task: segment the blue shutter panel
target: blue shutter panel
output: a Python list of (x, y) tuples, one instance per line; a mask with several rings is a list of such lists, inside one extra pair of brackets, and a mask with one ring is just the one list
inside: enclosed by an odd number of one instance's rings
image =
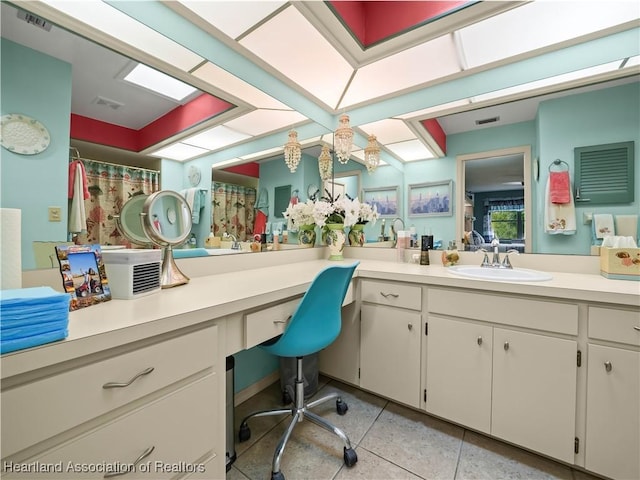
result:
[(596, 204), (630, 203), (634, 202), (634, 142), (621, 143), (574, 148), (575, 160), (575, 177), (576, 202)]

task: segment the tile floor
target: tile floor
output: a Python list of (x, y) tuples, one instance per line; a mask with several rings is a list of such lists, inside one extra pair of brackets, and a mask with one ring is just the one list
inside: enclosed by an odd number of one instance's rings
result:
[[(344, 467), (341, 440), (307, 421), (297, 425), (282, 457), (281, 470), (287, 480), (360, 479), (366, 480), (425, 479), (491, 479), (533, 479), (594, 480), (598, 478), (547, 459), (418, 412), (347, 385), (321, 376), (316, 397), (335, 391), (340, 392), (350, 409), (345, 416), (339, 416), (335, 410), (335, 402), (330, 401), (313, 410), (345, 431), (358, 455), (358, 463), (352, 468)], [(237, 459), (226, 476), (227, 480), (269, 480), (274, 449), (291, 416), (254, 418), (250, 423), (251, 437), (249, 441), (235, 444)], [(281, 407), (280, 383), (276, 382), (237, 407), (235, 412), (236, 434), (240, 422), (244, 416), (257, 410)]]

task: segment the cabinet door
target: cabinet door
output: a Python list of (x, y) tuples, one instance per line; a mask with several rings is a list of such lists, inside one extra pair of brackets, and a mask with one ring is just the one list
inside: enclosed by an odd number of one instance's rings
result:
[(492, 364), (492, 327), (484, 325), (457, 321), (431, 315), (428, 319), (426, 387), (427, 391), (427, 411), (439, 416), (486, 433), (490, 432)]
[(589, 470), (613, 478), (640, 478), (640, 352), (589, 344), (588, 349), (587, 412), (585, 450), (585, 467)]
[(342, 308), (342, 323), (341, 332), (337, 339), (330, 345), (321, 351), (319, 355), (319, 369), (322, 373), (354, 385), (359, 385), (358, 372), (360, 361), (359, 356), (360, 330), (360, 318), (359, 311), (356, 307), (356, 303), (352, 302)]
[(361, 387), (411, 406), (420, 407), (420, 360), (421, 338), (421, 320), (420, 313), (381, 305), (361, 305), (361, 367), (360, 383)]
[(491, 433), (496, 436), (569, 463), (574, 463), (574, 448), (576, 405), (577, 345), (575, 341), (516, 331), (494, 328), (493, 384), (492, 421)]

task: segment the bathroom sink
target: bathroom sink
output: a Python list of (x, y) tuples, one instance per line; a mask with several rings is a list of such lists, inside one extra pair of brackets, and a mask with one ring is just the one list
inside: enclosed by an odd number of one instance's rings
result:
[(208, 255), (213, 256), (224, 255), (235, 254), (244, 253), (243, 251), (239, 249), (223, 248), (215, 248), (211, 249), (206, 249)]
[(454, 274), (466, 277), (489, 280), (511, 282), (521, 282), (544, 281), (550, 280), (553, 278), (549, 273), (534, 270), (518, 268), (511, 269), (501, 268), (484, 268), (479, 266), (463, 265), (450, 267), (449, 271)]

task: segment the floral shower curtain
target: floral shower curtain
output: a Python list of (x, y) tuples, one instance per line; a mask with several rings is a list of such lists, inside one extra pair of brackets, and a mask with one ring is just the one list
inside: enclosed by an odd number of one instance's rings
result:
[(218, 182), (214, 182), (212, 186), (213, 193), (212, 198), (213, 232), (215, 236), (222, 236), (225, 232), (235, 236), (240, 241), (252, 240), (255, 214), (256, 190), (253, 188)]
[(119, 215), (124, 204), (131, 198), (137, 195), (148, 195), (159, 190), (159, 172), (133, 167), (115, 165), (83, 159), (85, 167), (90, 197), (85, 200), (85, 208), (87, 216), (87, 234), (79, 234), (78, 243), (98, 243), (104, 245), (124, 245), (131, 246), (129, 241), (121, 234), (116, 225), (114, 215)]

